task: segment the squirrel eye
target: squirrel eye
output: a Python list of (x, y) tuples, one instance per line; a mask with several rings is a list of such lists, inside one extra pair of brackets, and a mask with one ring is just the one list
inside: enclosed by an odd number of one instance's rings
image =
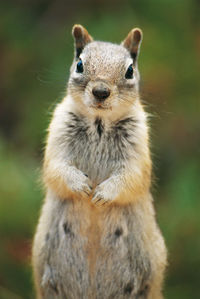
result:
[(133, 74), (134, 72), (132, 64), (128, 67), (128, 68), (126, 72), (125, 77), (127, 79), (132, 79), (133, 78)]
[(80, 59), (77, 64), (76, 71), (78, 73), (82, 73), (83, 71), (83, 64), (81, 59)]

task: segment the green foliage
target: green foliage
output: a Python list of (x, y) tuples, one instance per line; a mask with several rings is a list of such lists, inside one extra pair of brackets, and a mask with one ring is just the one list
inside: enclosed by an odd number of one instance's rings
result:
[(71, 28), (74, 23), (82, 23), (96, 39), (120, 43), (132, 27), (141, 27), (144, 33), (139, 63), (141, 74), (141, 95), (147, 111), (151, 114), (151, 138), (155, 179), (156, 183), (153, 189), (158, 219), (169, 250), (169, 264), (165, 286), (166, 298), (175, 299), (199, 298), (198, 282), (200, 275), (200, 223), (199, 212), (200, 208), (199, 197), (200, 192), (199, 177), (200, 167), (199, 82), (198, 78), (200, 45), (199, 30), (199, 3), (194, 0), (150, 0), (100, 1), (63, 1), (32, 1), (6, 1), (0, 3), (0, 38), (1, 42), (0, 53), (1, 60), (0, 131), (0, 235), (1, 242), (0, 255), (0, 298), (7, 299), (33, 298), (30, 258), (31, 242), (39, 214), (43, 196), (40, 180), (40, 174), (46, 130), (54, 107), (65, 93), (68, 73), (73, 56), (73, 43), (71, 35)]

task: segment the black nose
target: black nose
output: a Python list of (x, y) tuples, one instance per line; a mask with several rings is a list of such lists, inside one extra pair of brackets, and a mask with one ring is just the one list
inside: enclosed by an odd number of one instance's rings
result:
[(104, 101), (108, 96), (109, 98), (110, 93), (110, 89), (108, 87), (100, 85), (101, 86), (97, 86), (92, 89), (92, 92), (95, 97), (98, 101)]

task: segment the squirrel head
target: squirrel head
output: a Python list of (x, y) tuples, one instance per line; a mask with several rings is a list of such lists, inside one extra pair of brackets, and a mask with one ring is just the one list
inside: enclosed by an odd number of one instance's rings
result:
[(131, 30), (123, 42), (119, 45), (107, 42), (93, 41), (93, 39), (82, 25), (74, 25), (72, 32), (75, 43), (75, 54), (73, 63), (71, 67), (68, 88), (68, 92), (74, 100), (92, 114), (114, 113), (115, 111), (122, 112), (128, 109), (134, 102), (138, 96), (139, 74), (137, 64), (137, 60), (142, 39), (142, 31), (137, 28)]

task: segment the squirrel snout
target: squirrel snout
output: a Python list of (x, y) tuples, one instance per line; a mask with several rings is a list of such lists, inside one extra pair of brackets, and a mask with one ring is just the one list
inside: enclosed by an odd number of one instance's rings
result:
[(104, 101), (108, 96), (109, 98), (110, 93), (110, 89), (102, 83), (100, 84), (99, 84), (94, 87), (93, 86), (92, 92), (96, 99), (100, 102)]

